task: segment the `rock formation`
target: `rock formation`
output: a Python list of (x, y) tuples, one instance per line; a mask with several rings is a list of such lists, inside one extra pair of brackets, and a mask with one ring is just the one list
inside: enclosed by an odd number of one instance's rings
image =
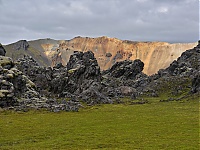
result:
[(189, 91), (192, 93), (199, 93), (200, 91), (200, 83), (199, 85), (200, 77), (200, 50), (200, 41), (199, 41), (197, 46), (192, 49), (187, 50), (181, 54), (181, 55), (178, 59), (173, 61), (170, 65), (170, 66), (165, 69), (163, 69), (159, 70), (157, 74), (148, 77), (148, 81), (152, 81), (147, 84), (146, 88), (144, 87), (143, 89), (148, 89), (158, 90), (165, 86), (166, 89), (167, 85), (169, 89), (169, 86), (172, 90), (172, 93), (176, 95), (177, 94), (181, 91), (188, 91), (188, 87), (189, 85), (191, 87)]
[[(50, 98), (52, 97), (63, 98), (71, 98), (75, 100), (79, 100), (88, 104), (105, 103), (112, 103), (120, 96), (130, 96), (133, 91), (136, 92), (134, 88), (128, 85), (124, 84), (124, 80), (134, 80), (145, 76), (142, 72), (144, 63), (139, 60), (131, 61), (124, 61), (116, 63), (111, 69), (104, 72), (103, 75), (100, 72), (100, 68), (94, 55), (91, 51), (85, 52), (74, 51), (74, 54), (70, 58), (69, 62), (66, 66), (58, 65), (54, 68), (50, 68), (40, 67), (33, 58), (26, 56), (18, 61), (17, 65), (20, 70), (25, 74), (36, 84), (36, 88), (40, 93), (40, 94)], [(118, 80), (119, 86), (116, 81), (116, 80)]]
[[(32, 58), (27, 56), (19, 60), (17, 64), (18, 68), (25, 74), (30, 77), (31, 80), (36, 84), (36, 88), (40, 91), (40, 94), (49, 97), (54, 97), (61, 98), (63, 97), (79, 99), (81, 96), (87, 103), (91, 102), (91, 99), (97, 99), (101, 95), (99, 89), (96, 89), (95, 85), (100, 85), (101, 79), (100, 68), (94, 55), (91, 51), (85, 52), (86, 53), (75, 51), (73, 55), (71, 55), (70, 59), (67, 66), (57, 65), (56, 67), (52, 68), (39, 67), (37, 63)], [(105, 97), (103, 98), (97, 103), (110, 103), (110, 101)], [(84, 96), (82, 95), (87, 94)]]
[(127, 60), (119, 62), (117, 62), (111, 67), (112, 68), (104, 72), (108, 72), (112, 77), (120, 78), (118, 77), (123, 77), (124, 80), (129, 79), (135, 79), (136, 75), (142, 72), (143, 70), (144, 64), (141, 60), (137, 59), (133, 61)]
[(14, 67), (14, 64), (11, 58), (7, 57), (0, 56), (0, 88), (0, 106), (10, 106), (17, 102), (18, 99), (19, 101), (18, 97), (20, 97), (20, 100), (24, 99), (32, 99), (39, 98), (39, 96), (38, 92), (35, 91), (35, 84), (31, 81), (24, 75), (23, 75), (21, 71), (20, 71)]
[(26, 40), (21, 40), (17, 42), (13, 45), (13, 49), (16, 50), (28, 50), (29, 44)]
[[(29, 109), (45, 109), (56, 112), (61, 111), (78, 111), (79, 107), (81, 106), (80, 103), (72, 100), (68, 101), (62, 100), (64, 101), (59, 102), (52, 98), (48, 99), (43, 96), (36, 87), (36, 85), (25, 74), (29, 74), (30, 76), (34, 73), (29, 69), (36, 67), (40, 68), (37, 63), (33, 58), (28, 56), (24, 56), (24, 58), (19, 59), (17, 63), (17, 66), (20, 70), (17, 69), (12, 59), (8, 57), (0, 56), (0, 107), (5, 108), (13, 109), (22, 111), (26, 111)], [(43, 78), (37, 78), (33, 81), (38, 81), (36, 84), (39, 84), (39, 81), (43, 81)], [(41, 72), (41, 69), (36, 70)], [(42, 82), (43, 84), (41, 85), (46, 85)], [(48, 88), (47, 85), (46, 88)]]
[(193, 75), (200, 70), (200, 42), (197, 46), (192, 49), (187, 50), (181, 54), (181, 55), (178, 59), (173, 61), (170, 65), (169, 67), (168, 67), (164, 70), (160, 70), (160, 73), (168, 74), (174, 76), (180, 75), (183, 76), (188, 76)]

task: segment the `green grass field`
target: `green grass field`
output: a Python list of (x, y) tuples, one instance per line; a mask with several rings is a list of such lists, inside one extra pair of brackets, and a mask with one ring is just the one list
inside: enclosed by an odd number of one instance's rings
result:
[(55, 113), (44, 111), (17, 112), (5, 111), (0, 112), (0, 149), (50, 149), (100, 149), (118, 149), (157, 150), (163, 149), (170, 150), (172, 149), (177, 150), (199, 150), (199, 101), (198, 98), (196, 100), (167, 102), (155, 102), (147, 104), (139, 105), (117, 104), (119, 105), (102, 105), (91, 107), (82, 108), (79, 112), (63, 112)]

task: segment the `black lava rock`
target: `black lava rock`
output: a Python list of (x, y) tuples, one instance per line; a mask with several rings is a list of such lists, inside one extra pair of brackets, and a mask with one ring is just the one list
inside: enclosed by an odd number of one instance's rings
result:
[(136, 75), (142, 72), (144, 65), (144, 64), (141, 60), (137, 59), (133, 61), (127, 60), (115, 63), (111, 68), (112, 69), (110, 69), (106, 72), (113, 77), (119, 78), (121, 77), (125, 79), (135, 79)]

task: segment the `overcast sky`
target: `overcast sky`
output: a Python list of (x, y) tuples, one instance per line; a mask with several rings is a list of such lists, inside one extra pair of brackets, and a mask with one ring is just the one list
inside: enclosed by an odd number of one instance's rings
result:
[(0, 0), (0, 43), (5, 44), (15, 42), (22, 39), (30, 40), (42, 38), (64, 39), (66, 40), (71, 39), (76, 36), (80, 36), (97, 37), (102, 36), (115, 37), (123, 40), (144, 41), (156, 41), (179, 42), (196, 42), (199, 38), (199, 0)]

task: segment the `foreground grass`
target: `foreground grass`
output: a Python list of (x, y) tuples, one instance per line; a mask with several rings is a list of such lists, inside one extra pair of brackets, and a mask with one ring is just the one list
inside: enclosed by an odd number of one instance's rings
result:
[(0, 149), (79, 149), (139, 149), (143, 150), (156, 149), (185, 149), (192, 150), (199, 149), (199, 102), (195, 100), (196, 101), (174, 102), (170, 102), (164, 103), (160, 102), (141, 105), (124, 105), (120, 104), (116, 105), (106, 105), (91, 107), (83, 109), (76, 113), (66, 112), (54, 113), (42, 111), (32, 111), (24, 113), (10, 112), (0, 112)]

